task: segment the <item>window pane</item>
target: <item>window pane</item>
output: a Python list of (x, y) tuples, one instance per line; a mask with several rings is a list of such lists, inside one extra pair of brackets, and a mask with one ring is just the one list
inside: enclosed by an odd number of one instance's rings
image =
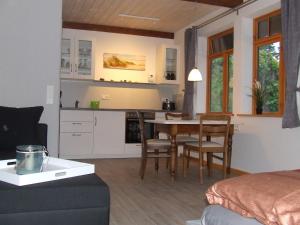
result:
[(280, 42), (276, 42), (271, 44), (260, 46), (258, 49), (258, 79), (261, 83), (264, 91), (265, 91), (265, 100), (263, 104), (263, 112), (278, 112), (279, 108), (279, 76), (280, 54)]
[(211, 76), (210, 103), (210, 111), (213, 112), (222, 112), (223, 100), (223, 64), (224, 60), (223, 57), (219, 57), (221, 58), (216, 58), (212, 60), (211, 65)]
[(231, 33), (226, 35), (225, 35), (221, 37), (218, 37), (212, 40), (212, 52), (210, 53), (219, 53), (233, 48), (233, 41), (234, 43), (233, 37), (233, 33)]
[(281, 15), (275, 15), (277, 16), (270, 17), (270, 35), (275, 35), (273, 34), (281, 33)]
[(71, 40), (69, 39), (62, 39), (61, 48), (61, 73), (66, 74), (71, 74), (71, 65), (70, 67), (71, 53), (70, 49), (71, 47)]
[(258, 23), (258, 36), (259, 40), (261, 38), (267, 37), (269, 36), (268, 27), (268, 21), (267, 19), (259, 22)]
[(229, 55), (228, 60), (228, 101), (227, 110), (228, 112), (232, 112), (233, 110), (233, 55)]
[(81, 75), (90, 75), (92, 72), (91, 63), (92, 65), (92, 41), (83, 40), (79, 40), (78, 43), (78, 59), (77, 57), (78, 63), (78, 74)]

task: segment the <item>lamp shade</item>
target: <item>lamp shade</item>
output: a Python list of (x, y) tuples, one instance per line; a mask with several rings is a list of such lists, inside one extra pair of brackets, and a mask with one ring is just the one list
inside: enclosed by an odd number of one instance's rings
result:
[(188, 81), (202, 81), (202, 75), (200, 71), (195, 67), (190, 71), (190, 72), (188, 76)]

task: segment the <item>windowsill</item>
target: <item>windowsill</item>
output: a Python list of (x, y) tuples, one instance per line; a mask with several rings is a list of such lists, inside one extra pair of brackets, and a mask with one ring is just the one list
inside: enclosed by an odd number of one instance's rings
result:
[(273, 115), (269, 114), (258, 114), (260, 115), (254, 114), (236, 114), (237, 116), (246, 117), (262, 117), (277, 118), (282, 118), (282, 115), (277, 115), (271, 114)]

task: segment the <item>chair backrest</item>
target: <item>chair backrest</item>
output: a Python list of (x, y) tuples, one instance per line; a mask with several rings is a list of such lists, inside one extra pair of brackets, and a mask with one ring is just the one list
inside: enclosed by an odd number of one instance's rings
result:
[[(224, 143), (222, 145), (226, 147), (228, 144), (228, 139), (230, 128), (231, 117), (229, 115), (225, 115), (205, 114), (201, 114), (200, 118), (199, 137), (200, 145), (202, 142), (202, 137), (206, 136), (213, 137), (223, 137)], [(204, 125), (209, 124), (209, 127)]]
[(142, 153), (143, 155), (146, 148), (146, 136), (144, 126), (144, 113), (140, 111), (137, 111), (137, 113), (139, 121), (140, 136), (141, 140), (142, 149)]
[(166, 120), (177, 119), (177, 120), (189, 118), (189, 114), (183, 113), (170, 112), (166, 112), (165, 114), (165, 118)]

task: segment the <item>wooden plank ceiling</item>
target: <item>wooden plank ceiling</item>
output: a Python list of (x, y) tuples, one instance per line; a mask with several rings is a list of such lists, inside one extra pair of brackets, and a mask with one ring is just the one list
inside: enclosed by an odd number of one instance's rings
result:
[[(222, 7), (216, 5), (219, 1), (219, 5), (226, 5), (225, 2), (230, 2), (228, 6), (232, 7), (232, 4), (237, 4), (241, 0), (192, 0), (188, 1), (178, 0), (63, 0), (63, 21), (68, 22), (90, 24), (105, 26), (109, 26), (136, 29), (158, 31), (173, 33), (183, 28), (214, 11), (219, 9)], [(146, 17), (159, 18), (158, 21), (143, 19), (123, 17), (119, 16), (119, 14), (126, 14), (135, 16)], [(210, 2), (214, 5), (204, 4)]]

